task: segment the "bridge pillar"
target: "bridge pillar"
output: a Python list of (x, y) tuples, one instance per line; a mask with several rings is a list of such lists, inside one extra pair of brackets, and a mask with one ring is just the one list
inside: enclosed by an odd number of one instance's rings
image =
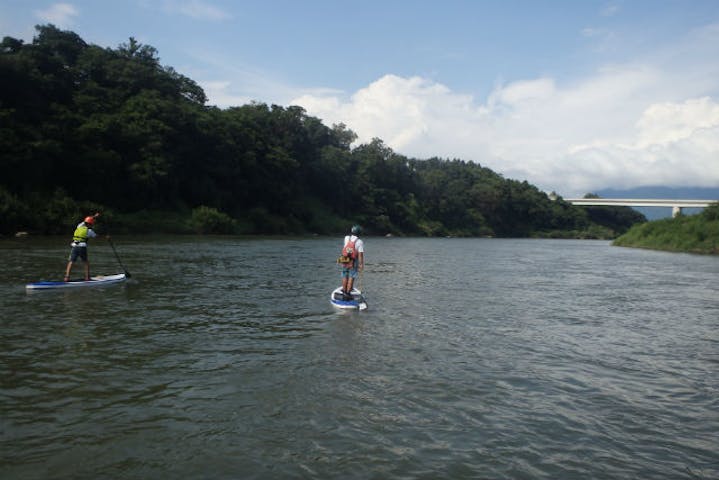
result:
[(672, 209), (672, 217), (675, 218), (680, 215), (681, 215), (682, 211), (682, 207), (678, 206), (673, 206)]

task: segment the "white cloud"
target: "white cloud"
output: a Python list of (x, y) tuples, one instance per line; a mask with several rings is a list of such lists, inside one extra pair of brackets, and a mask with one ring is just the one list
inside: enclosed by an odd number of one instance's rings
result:
[(700, 133), (719, 127), (719, 105), (707, 97), (695, 99), (689, 99), (682, 103), (668, 103), (654, 104), (645, 110), (637, 125), (639, 131), (637, 145), (641, 148), (646, 148), (653, 145), (664, 146), (677, 143), (691, 139)]
[(237, 106), (250, 103), (252, 99), (246, 96), (232, 94), (230, 90), (231, 82), (227, 81), (205, 81), (203, 82), (198, 82), (203, 89), (207, 97), (212, 99), (211, 104), (215, 105), (232, 106)]
[(195, 61), (194, 67), (186, 69), (187, 75), (196, 79), (198, 83), (204, 90), (208, 98), (208, 104), (224, 108), (241, 105), (255, 101), (272, 104), (287, 105), (291, 99), (306, 94), (318, 99), (331, 99), (340, 92), (336, 89), (320, 88), (298, 88), (278, 79), (277, 72), (254, 66), (228, 56), (224, 52), (194, 47), (185, 53)]
[(718, 29), (712, 26), (692, 36), (699, 44), (688, 40), (639, 63), (605, 66), (593, 75), (565, 86), (551, 77), (521, 80), (499, 85), (483, 100), (453, 91), (445, 85), (419, 77), (405, 78), (387, 74), (350, 96), (306, 94), (297, 97), (290, 102), (305, 107), (309, 114), (321, 118), (328, 124), (343, 122), (357, 133), (361, 143), (378, 136), (397, 152), (416, 158), (443, 157), (476, 161), (510, 178), (528, 181), (546, 190), (554, 190), (567, 197), (609, 187), (624, 188), (646, 185), (693, 186), (719, 186), (719, 104), (716, 96), (719, 91), (718, 60), (715, 55), (696, 55), (697, 49), (709, 51), (708, 41), (719, 51)]
[(601, 9), (600, 15), (606, 17), (610, 17), (615, 15), (621, 10), (620, 6), (614, 3), (610, 3), (605, 6)]
[(57, 3), (44, 10), (37, 10), (34, 12), (36, 17), (43, 22), (53, 24), (60, 28), (67, 28), (73, 25), (73, 20), (79, 13), (76, 7), (71, 4), (65, 3)]
[(603, 29), (592, 27), (585, 27), (585, 28), (581, 30), (582, 37), (583, 36), (588, 38), (605, 36), (607, 35), (607, 31)]
[[(398, 151), (408, 151), (418, 144), (429, 143), (428, 139), (451, 132), (451, 129), (445, 132), (445, 126), (449, 126), (457, 108), (463, 111), (463, 117), (474, 115), (472, 104), (473, 97), (453, 94), (447, 87), (419, 77), (404, 78), (393, 75), (386, 75), (368, 86), (356, 92), (348, 102), (344, 102), (337, 96), (318, 96), (314, 94), (307, 94), (296, 98), (289, 103), (305, 107), (309, 113), (325, 119), (330, 123), (347, 123), (359, 136), (361, 141), (368, 141), (377, 136)], [(436, 123), (437, 119), (445, 120), (444, 125)]]
[(184, 15), (196, 19), (201, 20), (220, 21), (232, 18), (230, 14), (224, 10), (209, 3), (198, 0), (166, 0), (163, 5), (166, 12)]
[(549, 78), (541, 78), (539, 79), (524, 81), (517, 81), (507, 85), (503, 88), (497, 89), (493, 92), (489, 99), (489, 105), (500, 105), (502, 104), (513, 107), (521, 106), (522, 104), (527, 105), (534, 102), (540, 102), (552, 99), (556, 92), (554, 81)]

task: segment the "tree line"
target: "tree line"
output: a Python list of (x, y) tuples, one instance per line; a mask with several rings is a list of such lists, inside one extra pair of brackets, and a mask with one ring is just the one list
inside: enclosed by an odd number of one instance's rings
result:
[(132, 38), (114, 49), (88, 44), (77, 33), (42, 24), (31, 43), (5, 36), (0, 45), (0, 234), (24, 230), (40, 233), (63, 233), (87, 212), (102, 211), (115, 228), (131, 232), (156, 231), (266, 234), (337, 233), (353, 223), (362, 223), (370, 233), (439, 236), (547, 236), (611, 238), (644, 219), (642, 215), (626, 208), (599, 207), (584, 209), (547, 195), (529, 183), (506, 178), (477, 163), (456, 159), (415, 159), (398, 154), (378, 139), (352, 147), (358, 136), (343, 124), (327, 126), (298, 106), (269, 105), (257, 102), (224, 109), (206, 105), (207, 97), (197, 82), (160, 63), (157, 50)]

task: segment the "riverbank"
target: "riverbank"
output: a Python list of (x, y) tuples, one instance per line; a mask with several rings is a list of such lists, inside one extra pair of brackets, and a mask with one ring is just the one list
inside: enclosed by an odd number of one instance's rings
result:
[[(241, 218), (234, 218), (213, 208), (202, 206), (194, 209), (160, 210), (146, 210), (130, 213), (121, 213), (98, 208), (94, 209), (102, 212), (95, 230), (100, 234), (214, 235), (271, 236), (304, 235), (344, 235), (355, 219), (339, 217), (322, 208), (314, 208), (314, 215), (303, 219), (282, 217), (272, 214), (263, 209), (253, 209)], [(586, 239), (609, 240), (617, 238), (618, 233), (613, 227), (589, 222), (584, 228), (535, 230), (527, 228), (523, 232), (512, 235), (508, 238)], [(490, 232), (484, 235), (478, 235), (466, 230), (443, 227), (424, 229), (420, 232), (400, 230), (396, 228), (365, 228), (366, 234), (371, 236), (428, 237), (442, 238), (447, 237), (482, 238), (498, 236)], [(74, 220), (57, 220), (53, 222), (40, 222), (49, 226), (41, 230), (31, 229), (7, 233), (0, 236), (15, 237), (52, 235), (62, 234), (57, 225), (68, 225), (67, 229), (74, 226)], [(66, 213), (62, 218), (71, 218)], [(78, 222), (81, 215), (75, 214)], [(92, 207), (84, 211), (93, 211)]]
[(636, 225), (615, 240), (612, 245), (625, 247), (644, 248), (658, 250), (692, 253), (719, 255), (719, 205), (712, 205), (699, 214), (690, 216), (679, 216), (675, 218), (658, 220)]

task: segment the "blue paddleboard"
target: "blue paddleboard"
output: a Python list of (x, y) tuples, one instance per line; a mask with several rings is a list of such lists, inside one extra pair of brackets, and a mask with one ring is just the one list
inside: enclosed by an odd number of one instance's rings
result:
[(366, 300), (362, 292), (355, 288), (352, 289), (351, 294), (351, 299), (343, 299), (342, 287), (340, 286), (331, 293), (330, 300), (331, 304), (336, 307), (342, 309), (356, 309), (363, 310), (367, 308)]
[(66, 282), (64, 281), (43, 281), (26, 284), (26, 290), (37, 290), (60, 289), (90, 287), (109, 285), (126, 281), (126, 274), (115, 274), (113, 275), (103, 275), (91, 277), (91, 280), (71, 280)]

